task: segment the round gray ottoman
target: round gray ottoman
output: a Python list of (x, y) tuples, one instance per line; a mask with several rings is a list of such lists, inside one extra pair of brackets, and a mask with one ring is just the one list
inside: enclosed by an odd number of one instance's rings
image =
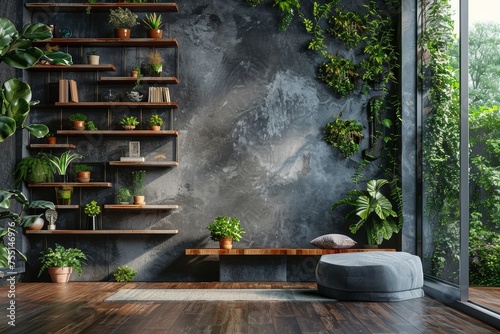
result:
[(423, 274), (421, 261), (419, 257), (405, 252), (360, 252), (356, 253), (346, 253), (322, 255), (316, 268), (317, 285), (319, 293), (332, 298), (340, 300), (371, 301), (400, 301), (424, 296), (423, 288)]

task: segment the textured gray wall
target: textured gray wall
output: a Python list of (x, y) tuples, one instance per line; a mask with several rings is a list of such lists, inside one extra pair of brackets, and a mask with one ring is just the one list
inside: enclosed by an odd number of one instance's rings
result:
[[(361, 160), (361, 154), (345, 159), (321, 140), (323, 126), (342, 110), (345, 118), (357, 119), (366, 126), (366, 105), (371, 96), (356, 93), (342, 99), (336, 98), (326, 85), (314, 78), (321, 58), (306, 49), (309, 38), (297, 22), (285, 33), (278, 32), (275, 12), (263, 7), (253, 9), (241, 1), (185, 1), (179, 4), (180, 13), (171, 15), (171, 34), (180, 41), (180, 84), (171, 88), (171, 96), (180, 103), (180, 110), (176, 111), (176, 127), (180, 132), (180, 167), (170, 170), (148, 170), (146, 195), (148, 203), (177, 203), (182, 207), (171, 213), (104, 212), (105, 228), (180, 229), (176, 236), (30, 237), (31, 248), (28, 269), (35, 280), (39, 266), (37, 258), (41, 249), (56, 242), (82, 248), (89, 256), (89, 263), (84, 269), (82, 280), (107, 280), (117, 266), (127, 264), (139, 270), (137, 280), (215, 280), (219, 277), (216, 259), (209, 257), (188, 257), (183, 255), (185, 248), (218, 246), (210, 240), (206, 225), (218, 215), (238, 216), (246, 232), (243, 239), (236, 247), (308, 247), (311, 239), (326, 233), (348, 233), (341, 214), (330, 212), (330, 206), (353, 188), (351, 178)], [(82, 139), (77, 150), (95, 162), (104, 162), (123, 151), (114, 141), (107, 139), (94, 142)], [(93, 189), (78, 192), (83, 204), (97, 197), (100, 203), (114, 202), (113, 190)], [(62, 221), (59, 228), (71, 228), (83, 217), (81, 213), (61, 212)], [(126, 182), (125, 170), (110, 170), (106, 179), (118, 185)], [(367, 168), (366, 180), (378, 176), (375, 164)], [(99, 24), (97, 30), (110, 34), (111, 27)], [(86, 26), (84, 21), (72, 27), (75, 33)], [(334, 49), (355, 57), (341, 45)], [(353, 237), (362, 244), (365, 236), (361, 233)], [(52, 123), (49, 113), (40, 116)], [(369, 145), (365, 138), (360, 151)], [(35, 93), (42, 95), (40, 88), (33, 87)], [(55, 24), (72, 25), (71, 20)], [(387, 246), (401, 244), (397, 239)]]

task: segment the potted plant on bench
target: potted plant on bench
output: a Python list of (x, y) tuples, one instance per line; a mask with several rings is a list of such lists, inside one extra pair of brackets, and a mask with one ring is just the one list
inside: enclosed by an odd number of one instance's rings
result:
[(226, 216), (218, 216), (213, 222), (209, 224), (207, 228), (210, 232), (210, 236), (211, 240), (215, 241), (219, 241), (220, 248), (225, 249), (231, 249), (233, 240), (237, 242), (241, 240), (243, 232), (245, 233), (240, 224), (240, 220), (239, 219)]

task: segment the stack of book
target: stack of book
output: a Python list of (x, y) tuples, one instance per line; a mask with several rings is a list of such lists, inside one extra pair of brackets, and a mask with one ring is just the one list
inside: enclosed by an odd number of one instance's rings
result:
[(156, 87), (152, 86), (154, 87), (149, 87), (149, 93), (148, 102), (171, 102), (170, 97), (169, 88), (167, 87)]
[(60, 79), (59, 82), (59, 102), (79, 102), (78, 96), (77, 85), (76, 80)]

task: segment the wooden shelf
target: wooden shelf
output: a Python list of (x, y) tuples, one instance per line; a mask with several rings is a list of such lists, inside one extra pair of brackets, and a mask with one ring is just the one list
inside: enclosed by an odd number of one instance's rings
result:
[(81, 206), (77, 205), (55, 205), (55, 208), (58, 209), (77, 209)]
[(105, 204), (103, 209), (117, 210), (115, 209), (124, 210), (175, 210), (179, 208), (179, 205), (145, 205), (123, 204)]
[(178, 7), (176, 3), (99, 3), (95, 4), (83, 3), (28, 3), (24, 6), (29, 10), (34, 12), (37, 11), (62, 12), (79, 12), (83, 13), (86, 12), (86, 8), (90, 6), (92, 11), (97, 12), (109, 12), (110, 9), (115, 9), (119, 7), (126, 8), (134, 12), (147, 12), (151, 11), (160, 12), (178, 12)]
[(176, 161), (150, 161), (140, 162), (118, 161), (111, 161), (110, 160), (109, 165), (114, 166), (128, 166), (149, 167), (178, 167), (179, 163)]
[(308, 248), (235, 248), (231, 249), (209, 248), (201, 248), (197, 249), (185, 249), (185, 255), (305, 255), (312, 256), (329, 254), (361, 252), (380, 251), (387, 251), (392, 252), (396, 249), (355, 249), (351, 248), (347, 249), (330, 249)]
[(97, 71), (116, 71), (116, 67), (112, 64), (92, 65), (84, 64), (74, 64), (69, 66), (59, 65), (35, 65), (28, 69), (34, 71), (61, 71), (74, 72)]
[(89, 46), (100, 47), (155, 47), (176, 48), (178, 47), (178, 43), (177, 39), (173, 38), (151, 39), (153, 38), (132, 38), (128, 39), (114, 38), (54, 38), (50, 39), (46, 39), (41, 41), (33, 41), (32, 46), (44, 47), (47, 43), (51, 44), (55, 44), (60, 46), (75, 47)]
[(76, 149), (76, 145), (70, 144), (30, 144), (29, 143), (28, 148), (35, 149), (41, 149), (45, 148), (50, 149)]
[(55, 105), (57, 107), (72, 108), (116, 108), (120, 107), (141, 108), (168, 108), (177, 109), (179, 105), (175, 102), (114, 102), (56, 102)]
[(51, 182), (49, 183), (30, 183), (29, 182), (28, 187), (59, 187), (63, 186), (80, 187), (86, 188), (89, 187), (112, 187), (112, 183), (106, 182), (90, 182), (86, 183), (72, 182)]
[[(128, 77), (101, 77), (99, 80), (100, 83), (107, 84), (135, 84), (138, 78)], [(142, 77), (140, 80), (141, 83), (145, 83), (166, 84), (178, 84), (178, 77)]]
[(121, 136), (145, 136), (174, 137), (178, 136), (178, 130), (162, 130), (158, 131), (150, 130), (57, 130), (57, 135), (98, 135)]
[(37, 235), (124, 235), (131, 234), (154, 235), (171, 235), (178, 234), (178, 230), (25, 230), (26, 234)]

